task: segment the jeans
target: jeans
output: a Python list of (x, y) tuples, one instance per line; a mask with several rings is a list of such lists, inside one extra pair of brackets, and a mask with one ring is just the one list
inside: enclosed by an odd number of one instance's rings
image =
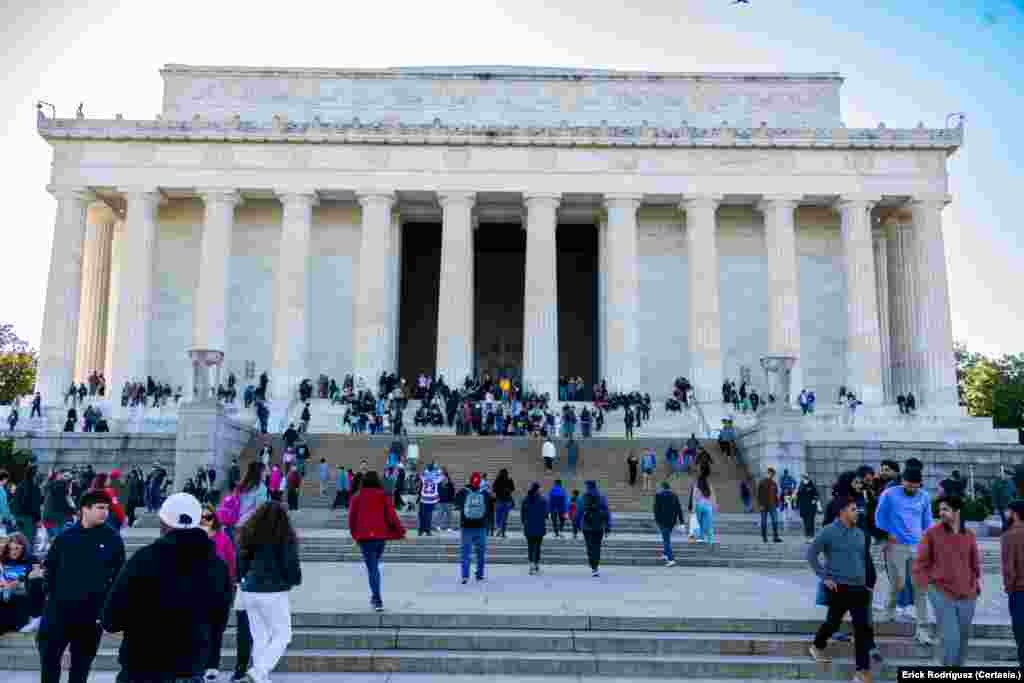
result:
[(976, 598), (959, 600), (951, 598), (932, 584), (928, 589), (928, 597), (936, 614), (937, 630), (941, 638), (942, 654), (942, 665), (948, 667), (962, 667), (967, 655), (969, 637), (976, 606)]
[(508, 516), (512, 508), (513, 504), (510, 500), (509, 502), (498, 502), (496, 509), (496, 521), (495, 525), (497, 530), (503, 535), (505, 535)]
[(593, 571), (597, 571), (600, 565), (601, 553), (601, 548), (604, 532), (591, 532), (583, 531), (585, 541), (588, 560), (589, 565)]
[(445, 502), (437, 503), (437, 514), (438, 526), (443, 529), (447, 529), (451, 528), (451, 503)]
[(565, 519), (563, 515), (556, 511), (552, 511), (550, 514), (552, 529), (556, 536), (560, 536), (565, 524)]
[(702, 536), (707, 543), (713, 543), (714, 539), (714, 512), (712, 506), (708, 503), (702, 502), (695, 505), (695, 512), (698, 518), (698, 523), (700, 527)]
[(1012, 592), (1008, 594), (1009, 608), (1012, 624), (1014, 636), (1017, 646), (1019, 666), (1024, 667), (1024, 592)]
[(432, 528), (432, 520), (434, 504), (420, 502), (419, 517), (418, 534), (427, 534), (431, 532)]
[(671, 535), (672, 537), (673, 528), (669, 527), (661, 527), (660, 530), (665, 557), (667, 561), (674, 561), (674, 556), (672, 548)]
[(371, 601), (373, 605), (377, 606), (382, 604), (381, 593), (381, 579), (379, 566), (386, 542), (382, 540), (368, 540), (359, 542), (359, 544), (368, 573), (368, 578), (371, 595)]
[(528, 560), (530, 564), (539, 566), (541, 554), (541, 547), (543, 540), (543, 536), (527, 536), (528, 552)]
[(871, 593), (865, 588), (839, 584), (836, 591), (829, 591), (829, 605), (826, 620), (818, 630), (813, 644), (817, 650), (824, 650), (829, 640), (838, 630), (847, 611), (851, 613), (854, 631), (856, 671), (870, 671), (869, 650), (874, 640), (872, 630), (868, 622), (868, 613), (871, 602)]
[(461, 575), (463, 579), (468, 579), (469, 575), (471, 551), (475, 548), (477, 561), (476, 579), (483, 579), (485, 570), (487, 541), (487, 528), (463, 528), (461, 544)]
[(769, 517), (771, 518), (773, 534), (775, 539), (779, 539), (778, 526), (778, 511), (774, 506), (767, 510), (761, 510), (761, 528), (763, 540), (767, 541), (767, 521)]
[(37, 637), (37, 643), (41, 665), (41, 683), (59, 683), (61, 676), (61, 662), (65, 651), (70, 647), (71, 659), (69, 683), (87, 683), (90, 669), (98, 650), (102, 632), (101, 627), (95, 623), (69, 623), (63, 620), (53, 618), (53, 614), (44, 614)]
[(253, 668), (262, 677), (268, 676), (278, 664), (292, 638), (292, 632), (289, 593), (287, 591), (272, 593), (243, 593), (243, 601), (246, 607), (253, 644)]

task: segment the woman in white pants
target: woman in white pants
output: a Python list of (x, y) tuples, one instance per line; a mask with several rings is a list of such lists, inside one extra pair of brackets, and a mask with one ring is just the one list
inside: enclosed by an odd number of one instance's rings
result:
[(262, 504), (243, 526), (239, 535), (238, 573), (240, 577), (239, 603), (246, 609), (253, 643), (252, 654), (253, 663), (248, 675), (254, 683), (269, 683), (271, 673), (283, 655), (292, 637), (289, 591), (301, 583), (297, 538), (284, 507), (278, 502), (272, 501)]

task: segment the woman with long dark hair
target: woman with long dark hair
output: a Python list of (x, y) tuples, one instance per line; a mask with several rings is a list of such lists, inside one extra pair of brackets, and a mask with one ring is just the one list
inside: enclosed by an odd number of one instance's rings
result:
[(238, 573), (240, 577), (240, 601), (247, 613), (253, 644), (252, 665), (247, 674), (256, 683), (268, 683), (270, 674), (279, 662), (292, 638), (289, 591), (301, 583), (301, 570), (298, 555), (298, 541), (285, 508), (279, 503), (272, 501), (260, 506), (240, 529), (239, 542)]
[(18, 630), (29, 632), (37, 630), (45, 602), (44, 587), (44, 573), (38, 561), (32, 554), (32, 548), (26, 537), (20, 533), (13, 533), (0, 546), (0, 634)]
[(242, 527), (261, 505), (268, 501), (268, 493), (266, 485), (263, 480), (264, 466), (258, 461), (249, 463), (245, 476), (239, 486), (238, 492), (239, 498), (239, 513), (237, 527)]
[(359, 544), (368, 573), (368, 578), (371, 595), (371, 607), (378, 612), (383, 610), (381, 591), (380, 563), (387, 541), (404, 539), (406, 532), (395, 509), (393, 501), (384, 489), (376, 471), (371, 471), (364, 474), (359, 492), (351, 499), (348, 516), (349, 526), (353, 540)]
[(692, 489), (692, 496), (694, 512), (697, 516), (702, 538), (698, 539), (710, 544), (714, 543), (714, 516), (717, 503), (714, 491), (709, 481), (710, 469), (705, 466), (700, 469), (700, 474)]

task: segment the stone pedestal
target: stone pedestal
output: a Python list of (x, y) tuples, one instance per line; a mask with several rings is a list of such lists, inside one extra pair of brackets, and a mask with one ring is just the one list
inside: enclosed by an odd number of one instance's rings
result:
[[(765, 373), (765, 383), (768, 393), (775, 397), (775, 401), (766, 404), (765, 410), (772, 413), (796, 413), (793, 408), (792, 371), (798, 362), (796, 356), (788, 355), (773, 355), (760, 358), (761, 366)], [(764, 396), (763, 400), (768, 401), (768, 397)]]
[(194, 476), (199, 466), (208, 466), (212, 464), (218, 473), (217, 480), (221, 483), (225, 478), (226, 464), (223, 457), (223, 451), (219, 442), (219, 434), (224, 415), (223, 408), (216, 402), (194, 402), (183, 405), (179, 409), (175, 447), (174, 480), (174, 491), (181, 491), (187, 479)]
[(766, 476), (768, 467), (773, 467), (777, 472), (776, 480), (780, 480), (785, 469), (797, 480), (807, 469), (807, 456), (803, 423), (798, 411), (763, 412), (760, 417), (758, 427), (755, 431), (740, 437), (739, 443), (742, 456), (751, 474), (756, 480)]

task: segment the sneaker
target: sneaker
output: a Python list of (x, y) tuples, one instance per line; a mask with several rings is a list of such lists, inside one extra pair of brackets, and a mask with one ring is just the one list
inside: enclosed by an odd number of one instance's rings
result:
[(211, 683), (218, 680), (220, 676), (220, 672), (215, 669), (207, 669), (204, 675), (204, 681)]
[(373, 606), (374, 611), (378, 612), (382, 612), (384, 611), (384, 607), (382, 603), (378, 603), (374, 605)]
[(917, 628), (915, 635), (915, 641), (922, 645), (930, 646), (936, 644), (934, 639), (925, 628)]
[(541, 573), (541, 569), (539, 565), (535, 565), (535, 569), (534, 571), (535, 575), (540, 575)]
[(592, 576), (593, 578), (597, 578), (601, 575), (600, 574), (598, 570), (593, 570), (592, 572)]
[(809, 649), (809, 653), (812, 658), (815, 661), (819, 663), (827, 663), (831, 661), (831, 658), (826, 654), (824, 650), (819, 650), (812, 644)]
[(535, 574), (535, 568), (531, 565), (529, 568), (528, 574), (532, 576), (533, 575)]
[(476, 582), (481, 583), (485, 582), (485, 577), (481, 576), (476, 576), (475, 578)]
[(777, 537), (773, 539), (775, 543), (782, 543), (783, 541), (784, 540), (778, 537)]
[(19, 630), (19, 633), (33, 633), (38, 631), (41, 621), (41, 617), (33, 617), (26, 625)]
[(461, 584), (465, 586), (468, 582), (468, 578), (462, 578), (461, 580)]
[(884, 663), (884, 659), (879, 649), (877, 647), (870, 649), (870, 656), (873, 661), (877, 664), (881, 665)]
[(667, 568), (676, 566), (677, 563), (673, 560), (670, 560), (666, 562), (664, 566)]

